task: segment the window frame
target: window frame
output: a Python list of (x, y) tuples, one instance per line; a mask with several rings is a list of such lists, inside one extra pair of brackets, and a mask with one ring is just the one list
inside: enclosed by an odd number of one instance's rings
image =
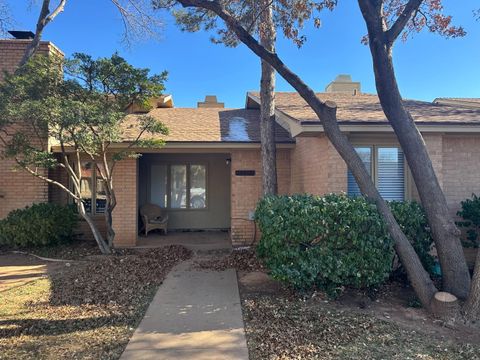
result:
[[(378, 190), (378, 148), (395, 148), (400, 150), (403, 154), (403, 164), (404, 168), (403, 173), (403, 201), (410, 199), (409, 182), (409, 170), (407, 162), (403, 150), (399, 144), (370, 142), (360, 142), (356, 142), (351, 145), (355, 148), (370, 148), (371, 154), (370, 174), (371, 178), (375, 186)], [(347, 185), (347, 195), (348, 193), (348, 183)], [(347, 166), (347, 174), (349, 170), (350, 171)]]
[[(97, 181), (99, 180), (103, 181), (102, 177), (97, 177), (97, 162), (90, 160), (81, 160), (81, 163), (91, 163), (93, 167), (92, 174), (91, 178), (89, 178), (82, 176), (80, 182), (84, 179), (91, 179), (91, 211), (84, 210), (93, 217), (104, 217), (106, 210), (106, 206), (103, 212), (97, 212), (97, 208), (96, 204), (97, 198)], [(73, 198), (69, 195), (69, 204), (74, 203)], [(73, 185), (69, 177), (69, 185), (70, 189), (73, 189)]]
[[(148, 184), (149, 186), (147, 194), (148, 198), (147, 201), (151, 202), (152, 189), (151, 168), (153, 166), (165, 165), (167, 169), (167, 176), (166, 191), (167, 197), (166, 201), (167, 205), (164, 209), (169, 212), (198, 211), (209, 211), (209, 167), (207, 162), (201, 161), (188, 161), (190, 162), (180, 161), (163, 161), (161, 162), (151, 162), (148, 166)], [(171, 208), (171, 170), (172, 166), (186, 166), (186, 208)], [(205, 167), (205, 207), (201, 208), (192, 208), (190, 204), (191, 179), (190, 177), (192, 165), (200, 165)]]

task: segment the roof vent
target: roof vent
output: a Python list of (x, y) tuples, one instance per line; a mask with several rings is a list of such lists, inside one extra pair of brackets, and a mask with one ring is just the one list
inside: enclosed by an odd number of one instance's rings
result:
[(361, 86), (360, 82), (353, 82), (350, 75), (346, 74), (339, 74), (335, 79), (335, 80), (328, 84), (325, 89), (325, 92), (330, 93), (340, 93), (347, 94), (356, 95), (361, 93)]
[(217, 97), (214, 95), (207, 95), (204, 102), (197, 102), (197, 107), (200, 108), (224, 108), (224, 104), (223, 102), (221, 103), (217, 101)]
[(7, 31), (16, 39), (26, 40), (33, 39), (35, 35), (33, 32), (29, 31), (14, 31)]

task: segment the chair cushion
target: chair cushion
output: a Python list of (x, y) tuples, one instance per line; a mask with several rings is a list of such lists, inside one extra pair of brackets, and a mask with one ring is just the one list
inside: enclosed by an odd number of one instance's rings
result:
[(156, 224), (161, 224), (166, 223), (166, 220), (168, 219), (158, 218), (156, 219), (151, 219), (150, 218), (149, 223)]

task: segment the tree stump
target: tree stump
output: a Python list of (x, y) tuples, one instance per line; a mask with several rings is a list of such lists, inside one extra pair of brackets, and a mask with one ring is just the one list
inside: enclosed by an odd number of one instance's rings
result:
[(459, 315), (460, 311), (460, 305), (457, 297), (450, 293), (446, 292), (437, 292), (434, 296), (431, 302), (431, 308), (432, 312), (435, 316), (447, 321), (455, 318)]

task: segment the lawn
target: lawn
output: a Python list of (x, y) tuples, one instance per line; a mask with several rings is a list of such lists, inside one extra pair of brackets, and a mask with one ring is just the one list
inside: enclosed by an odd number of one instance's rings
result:
[(114, 256), (97, 256), (81, 258), (71, 263), (64, 263), (46, 276), (0, 292), (0, 359), (118, 359), (132, 334), (145, 312), (156, 290), (172, 267), (177, 263), (192, 256), (189, 251), (179, 245), (147, 251), (124, 251)]

